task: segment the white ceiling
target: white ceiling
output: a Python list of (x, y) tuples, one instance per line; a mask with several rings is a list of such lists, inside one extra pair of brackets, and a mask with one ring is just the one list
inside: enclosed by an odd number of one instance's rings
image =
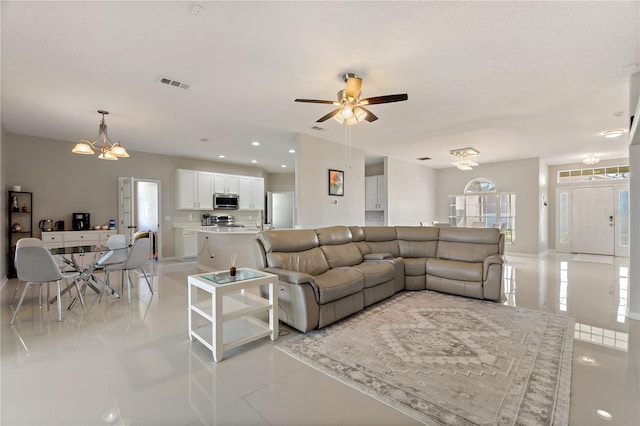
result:
[[(289, 153), (299, 132), (342, 143), (346, 132), (334, 119), (321, 124), (325, 131), (312, 130), (316, 119), (331, 111), (331, 105), (293, 103), (294, 98), (333, 99), (344, 84), (338, 76), (351, 71), (363, 77), (362, 97), (408, 93), (409, 101), (369, 107), (381, 119), (351, 127), (352, 145), (363, 149), (371, 156), (390, 156), (412, 162), (418, 157), (432, 157), (425, 165), (436, 168), (449, 167), (448, 150), (470, 146), (479, 150), (482, 163), (541, 156), (551, 165), (579, 161), (589, 152), (608, 159), (628, 156), (628, 134), (616, 139), (604, 139), (600, 133), (611, 128), (629, 128), (629, 76), (638, 70), (640, 59), (640, 1), (536, 2), (197, 2), (205, 8), (200, 15), (191, 14), (193, 2), (35, 2), (1, 1), (1, 72), (2, 124), (7, 132), (75, 142), (97, 136), (100, 108), (111, 112), (106, 120), (111, 138), (122, 142), (126, 149), (215, 160), (224, 153), (228, 162), (248, 165), (253, 158), (268, 172), (294, 171), (294, 155)], [(159, 84), (162, 75), (190, 84), (188, 91)]]

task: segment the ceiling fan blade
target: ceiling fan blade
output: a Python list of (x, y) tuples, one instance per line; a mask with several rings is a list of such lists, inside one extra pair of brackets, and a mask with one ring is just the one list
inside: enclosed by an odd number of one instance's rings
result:
[(348, 98), (357, 99), (360, 95), (362, 83), (362, 79), (358, 77), (349, 76), (347, 80), (346, 85), (345, 96)]
[(334, 110), (317, 120), (315, 121), (318, 122), (323, 122), (334, 116), (340, 112), (340, 108)]
[(362, 108), (367, 114), (367, 116), (365, 118), (366, 121), (371, 122), (372, 122), (378, 119), (378, 117), (369, 110), (363, 107), (359, 107)]
[(359, 103), (359, 105), (370, 105), (388, 103), (403, 101), (405, 101), (409, 98), (407, 94), (397, 94), (393, 95), (389, 95), (373, 97), (362, 99)]
[(293, 101), (298, 102), (310, 103), (329, 104), (334, 104), (335, 102), (336, 101), (325, 100), (305, 99), (296, 99)]

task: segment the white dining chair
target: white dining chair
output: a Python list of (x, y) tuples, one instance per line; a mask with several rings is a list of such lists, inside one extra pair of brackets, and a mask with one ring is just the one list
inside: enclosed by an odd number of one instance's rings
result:
[[(126, 261), (124, 263), (108, 266), (105, 268), (106, 272), (118, 270), (125, 272), (125, 277), (124, 281), (126, 281), (128, 296), (128, 303), (131, 303), (131, 280), (128, 271), (140, 269), (142, 272), (152, 295), (153, 295), (153, 289), (144, 268), (149, 262), (150, 246), (150, 242), (149, 238), (138, 238), (130, 248)], [(108, 274), (105, 277), (105, 282), (108, 286)]]
[[(58, 321), (61, 321), (62, 316), (60, 280), (65, 280), (65, 276), (60, 269), (49, 250), (42, 245), (37, 245), (37, 242), (24, 242), (21, 247), (16, 247), (16, 255), (15, 262), (18, 279), (25, 282), (25, 286), (11, 321), (10, 324), (13, 325), (16, 317), (21, 308), (30, 285), (35, 284), (40, 284), (40, 296), (39, 294), (40, 305), (42, 302), (42, 285), (46, 284), (48, 292), (49, 283), (56, 282), (57, 296)], [(74, 283), (84, 309), (84, 301), (81, 294), (76, 275)]]
[[(105, 272), (105, 284), (109, 284), (109, 272), (115, 268), (109, 268), (118, 265), (124, 264), (128, 257), (127, 244), (125, 234), (116, 234), (108, 238), (107, 246), (112, 252), (110, 257), (101, 264)], [(105, 285), (100, 291), (99, 304), (101, 300)], [(124, 271), (122, 268), (122, 281), (124, 284)]]

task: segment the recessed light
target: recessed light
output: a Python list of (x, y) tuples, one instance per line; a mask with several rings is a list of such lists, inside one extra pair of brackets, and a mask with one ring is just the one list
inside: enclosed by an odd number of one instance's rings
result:
[(223, 159), (226, 158), (226, 156), (222, 154), (218, 155), (218, 159), (219, 158)]
[(260, 142), (256, 141), (253, 141), (252, 144), (254, 146), (260, 146)]
[(254, 164), (257, 163), (257, 160), (251, 160), (250, 162)]
[(283, 164), (282, 166), (281, 164), (281, 168), (286, 168), (287, 166)]
[(597, 411), (596, 409), (596, 414), (600, 417), (606, 420), (611, 420), (613, 419), (613, 415), (605, 410), (599, 409)]
[(616, 130), (611, 130), (603, 132), (603, 136), (606, 138), (613, 138), (618, 137), (624, 134), (624, 130), (618, 129), (614, 129)]
[(291, 153), (295, 153), (296, 151), (293, 149), (291, 149), (287, 152)]

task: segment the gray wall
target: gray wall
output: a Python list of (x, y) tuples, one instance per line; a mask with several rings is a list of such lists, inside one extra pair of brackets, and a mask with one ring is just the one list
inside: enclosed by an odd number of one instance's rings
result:
[[(23, 190), (33, 192), (34, 225), (42, 219), (65, 220), (65, 229), (71, 229), (71, 216), (73, 212), (87, 212), (91, 214), (91, 225), (107, 224), (110, 218), (118, 218), (118, 177), (134, 177), (161, 181), (161, 204), (162, 254), (164, 258), (175, 256), (173, 222), (189, 222), (189, 211), (175, 210), (175, 170), (180, 168), (261, 177), (265, 177), (265, 190), (269, 189), (269, 175), (259, 167), (233, 165), (197, 159), (181, 158), (131, 151), (131, 158), (114, 161), (102, 161), (93, 156), (71, 154), (73, 143), (5, 133), (2, 139), (2, 186), (5, 191), (16, 185), (21, 185)], [(277, 177), (276, 181), (282, 182), (293, 178)], [(195, 221), (201, 212), (193, 211)], [(7, 211), (4, 203), (1, 211)], [(6, 254), (6, 246), (2, 252)], [(2, 276), (6, 275), (5, 268)]]
[(516, 244), (506, 246), (506, 251), (513, 253), (534, 254), (539, 254), (541, 245), (539, 229), (540, 225), (539, 217), (548, 214), (548, 209), (542, 209), (540, 195), (540, 160), (536, 158), (521, 160), (482, 164), (470, 171), (462, 171), (455, 168), (440, 169), (436, 171), (436, 196), (437, 216), (436, 221), (448, 221), (448, 195), (453, 194), (462, 194), (467, 183), (475, 178), (482, 177), (489, 179), (495, 183), (497, 192), (512, 192), (516, 194)]

